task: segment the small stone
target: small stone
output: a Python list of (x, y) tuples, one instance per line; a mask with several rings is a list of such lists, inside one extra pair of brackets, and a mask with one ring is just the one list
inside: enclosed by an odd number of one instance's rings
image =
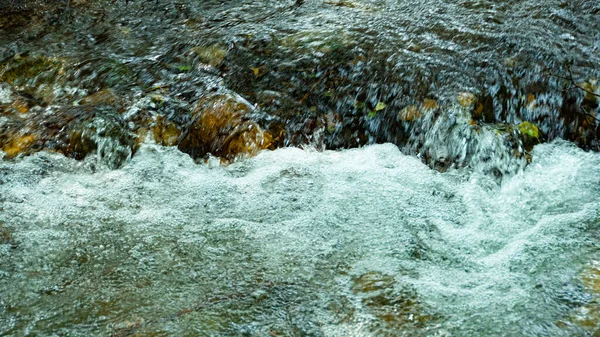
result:
[(439, 107), (436, 101), (432, 99), (425, 99), (423, 102), (423, 110), (431, 110), (438, 109)]
[(419, 111), (418, 107), (414, 105), (410, 105), (401, 110), (398, 115), (398, 118), (403, 121), (413, 121), (422, 117), (422, 115), (421, 111)]
[(463, 92), (458, 94), (457, 99), (460, 105), (466, 108), (470, 107), (475, 103), (476, 99), (475, 95), (471, 93), (465, 92)]
[(82, 99), (79, 104), (86, 105), (112, 105), (114, 106), (119, 104), (119, 97), (115, 94), (113, 90), (109, 89), (103, 89)]
[(32, 134), (26, 134), (22, 135), (15, 135), (11, 137), (9, 136), (7, 141), (2, 147), (2, 151), (5, 151), (5, 159), (11, 159), (16, 157), (22, 154), (28, 154), (29, 151), (33, 146), (37, 140), (36, 136)]
[(215, 44), (210, 46), (199, 46), (191, 48), (191, 51), (195, 53), (200, 58), (201, 62), (208, 64), (214, 67), (217, 67), (221, 65), (224, 59), (227, 54), (227, 50), (218, 44)]

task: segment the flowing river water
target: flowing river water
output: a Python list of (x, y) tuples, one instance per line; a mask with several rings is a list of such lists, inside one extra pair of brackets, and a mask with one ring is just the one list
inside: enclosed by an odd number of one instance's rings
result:
[(0, 0), (0, 311), (0, 336), (593, 336), (600, 332), (600, 163), (598, 133), (600, 57), (600, 5), (593, 1), (490, 1), (408, 0), (200, 1)]
[(8, 336), (135, 336), (399, 336), (575, 336), (594, 331), (599, 318), (597, 286), (598, 226), (600, 158), (566, 143), (536, 146), (532, 163), (524, 171), (499, 183), (493, 178), (466, 170), (443, 173), (435, 172), (414, 157), (404, 155), (392, 144), (374, 145), (359, 149), (321, 152), (291, 148), (263, 152), (256, 157), (223, 168), (217, 164), (198, 165), (174, 148), (146, 146), (122, 169), (91, 172), (92, 163), (80, 163), (57, 154), (42, 153), (0, 167), (3, 225), (11, 230), (11, 239), (0, 245), (1, 333)]

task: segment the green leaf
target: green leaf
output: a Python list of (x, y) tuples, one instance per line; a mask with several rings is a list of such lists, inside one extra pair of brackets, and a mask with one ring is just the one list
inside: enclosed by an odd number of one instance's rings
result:
[(370, 111), (368, 115), (369, 118), (371, 118), (375, 117), (376, 113), (376, 111)]
[(375, 108), (375, 111), (380, 111), (384, 109), (385, 109), (386, 105), (386, 104), (382, 102), (378, 102)]
[(178, 69), (181, 71), (189, 71), (190, 69), (190, 67), (188, 66), (180, 65), (182, 66), (178, 66)]
[(539, 131), (537, 126), (536, 125), (529, 122), (522, 122), (522, 123), (518, 125), (518, 128), (522, 134), (526, 134), (530, 136), (530, 137), (537, 138), (539, 137)]

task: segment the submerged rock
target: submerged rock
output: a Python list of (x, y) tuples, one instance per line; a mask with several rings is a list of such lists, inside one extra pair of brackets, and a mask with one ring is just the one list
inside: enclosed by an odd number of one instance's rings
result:
[(15, 244), (14, 239), (12, 233), (9, 229), (5, 227), (4, 222), (0, 221), (0, 245), (5, 244), (10, 244), (14, 246)]
[(197, 55), (202, 63), (208, 64), (214, 67), (217, 67), (221, 65), (227, 53), (226, 49), (222, 47), (222, 46), (218, 44), (207, 46), (200, 46), (191, 48), (192, 52)]
[(119, 107), (121, 106), (121, 100), (117, 94), (113, 90), (109, 89), (103, 89), (85, 97), (79, 101), (79, 104), (88, 105), (107, 105)]
[(263, 129), (257, 122), (253, 121), (251, 115), (254, 110), (251, 104), (239, 96), (232, 94), (222, 94), (207, 98), (198, 102), (192, 114), (192, 121), (189, 127), (182, 136), (178, 146), (180, 150), (189, 154), (194, 158), (202, 158), (209, 154), (220, 157), (225, 160), (231, 161), (240, 157), (254, 156), (261, 150), (269, 148), (273, 140), (271, 134)]
[(174, 146), (178, 145), (181, 134), (181, 130), (175, 122), (170, 120), (163, 116), (155, 116), (152, 127), (152, 132), (155, 142), (158, 144), (166, 146)]
[(51, 109), (44, 110), (38, 109), (23, 116), (15, 115), (11, 116), (8, 122), (0, 126), (0, 147), (5, 155), (5, 159), (11, 159), (43, 150), (58, 151), (66, 156), (80, 160), (94, 152), (98, 157), (99, 161), (111, 168), (116, 168), (120, 166), (136, 152), (138, 146), (133, 133), (129, 132), (119, 113), (112, 106), (97, 106), (63, 107), (55, 110)]
[(570, 324), (582, 329), (588, 333), (595, 336), (600, 332), (600, 264), (596, 261), (592, 261), (579, 275), (579, 281), (583, 285), (582, 289), (578, 289), (580, 292), (577, 299), (571, 299), (572, 304), (574, 304), (574, 308), (570, 311), (570, 316), (564, 320), (558, 321), (556, 325), (567, 328)]
[(21, 154), (30, 154), (33, 147), (38, 139), (36, 135), (23, 132), (16, 132), (13, 134), (4, 134), (2, 138), (0, 138), (0, 143), (2, 151), (5, 153), (5, 158), (11, 159)]
[(0, 63), (0, 82), (6, 82), (14, 88), (27, 94), (39, 99), (43, 99), (47, 104), (51, 103), (54, 89), (53, 86), (65, 72), (64, 68), (66, 61), (58, 58), (39, 54), (39, 55), (18, 54), (8, 60)]
[(400, 331), (412, 331), (425, 328), (429, 325), (434, 323), (442, 317), (434, 313), (418, 300), (418, 296), (413, 292), (409, 290), (397, 290), (395, 277), (374, 271), (363, 274), (353, 279), (353, 285), (352, 290), (354, 294), (362, 298), (362, 302), (379, 320), (376, 329), (383, 333), (394, 334)]

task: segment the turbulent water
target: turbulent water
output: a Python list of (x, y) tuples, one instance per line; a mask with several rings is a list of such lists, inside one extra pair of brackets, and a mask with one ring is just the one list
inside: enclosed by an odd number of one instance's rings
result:
[(198, 165), (176, 149), (147, 145), (120, 171), (97, 168), (95, 161), (77, 162), (56, 154), (40, 153), (16, 163), (0, 164), (1, 223), (10, 236), (0, 247), (0, 334), (8, 336), (109, 336), (158, 335), (239, 336), (493, 336), (585, 335), (589, 330), (577, 320), (592, 319), (588, 306), (597, 296), (582, 285), (581, 273), (598, 256), (598, 226), (600, 158), (564, 142), (535, 147), (532, 164), (519, 174), (501, 181), (467, 170), (439, 173), (387, 143), (353, 150), (321, 152), (291, 148), (262, 152), (258, 157), (223, 167), (212, 162)]
[[(42, 54), (53, 58), (50, 63), (62, 68), (15, 81), (15, 87), (50, 103), (72, 105), (86, 95), (107, 88), (113, 89), (129, 106), (154, 94), (164, 95), (164, 102), (157, 106), (138, 104), (137, 112), (163, 116), (180, 124), (188, 118), (186, 113), (198, 99), (224, 86), (237, 92), (257, 106), (271, 128), (285, 128), (284, 136), (278, 145), (287, 146), (319, 141), (329, 148), (351, 147), (377, 142), (392, 142), (406, 147), (405, 153), (430, 152), (432, 162), (454, 161), (461, 153), (450, 148), (440, 161), (436, 149), (422, 148), (423, 138), (412, 131), (432, 129), (430, 125), (415, 125), (400, 112), (407, 107), (421, 107), (425, 99), (437, 102), (443, 115), (460, 92), (476, 95), (474, 120), (483, 124), (533, 122), (540, 130), (540, 140), (569, 139), (587, 147), (596, 146), (597, 130), (589, 128), (580, 108), (584, 94), (578, 90), (566, 90), (570, 85), (568, 67), (577, 82), (592, 81), (599, 77), (600, 49), (600, 5), (594, 1), (579, 0), (565, 1), (514, 0), (492, 1), (407, 0), (205, 1), (114, 1), (109, 4), (90, 0), (78, 0), (71, 6), (45, 17), (17, 17), (0, 24), (0, 60), (8, 60), (9, 69), (19, 62), (10, 60), (14, 56)], [(585, 103), (586, 111), (595, 115), (598, 103)], [(133, 129), (138, 130), (140, 116), (126, 115), (134, 124)], [(471, 147), (478, 142), (473, 137), (460, 137)], [(440, 127), (447, 130), (457, 123), (451, 118)], [(386, 104), (384, 111), (375, 109), (378, 103)]]
[[(599, 1), (482, 0), (290, 0), (200, 1), (0, 0), (0, 336), (592, 336), (600, 331), (600, 256), (599, 249), (600, 158), (598, 138), (600, 39)], [(223, 167), (215, 155), (245, 128), (262, 131), (258, 149), (240, 141), (230, 159), (276, 148)], [(200, 114), (207, 117), (208, 136), (184, 145)], [(218, 115), (229, 105), (244, 111)], [(234, 120), (224, 128), (218, 118)]]

